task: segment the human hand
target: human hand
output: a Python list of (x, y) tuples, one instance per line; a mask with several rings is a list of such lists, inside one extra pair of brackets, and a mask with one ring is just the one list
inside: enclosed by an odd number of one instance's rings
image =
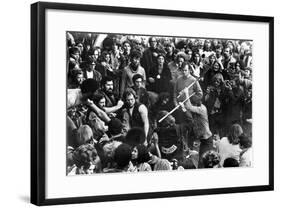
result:
[(149, 82), (154, 83), (155, 82), (154, 78), (150, 77), (149, 76), (149, 80), (148, 78)]
[(152, 142), (155, 146), (158, 145), (159, 141), (159, 138), (157, 133), (155, 132), (154, 132), (151, 139), (151, 144)]
[(118, 100), (117, 105), (117, 106), (121, 108), (124, 104), (124, 102), (122, 100)]

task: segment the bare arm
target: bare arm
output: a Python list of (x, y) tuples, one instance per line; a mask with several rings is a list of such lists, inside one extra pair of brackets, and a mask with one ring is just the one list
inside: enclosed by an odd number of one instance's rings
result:
[(139, 110), (139, 112), (141, 116), (142, 120), (144, 124), (144, 131), (147, 138), (148, 135), (149, 127), (148, 114), (147, 107), (146, 109), (145, 105), (141, 104), (143, 105), (140, 105)]
[(110, 107), (104, 107), (104, 109), (107, 114), (116, 112), (117, 111), (121, 108), (122, 108), (123, 104), (124, 104), (123, 101), (119, 100), (116, 106)]
[(107, 123), (111, 120), (106, 113), (106, 112), (103, 111), (94, 104), (91, 100), (87, 99), (86, 102), (86, 103), (98, 116), (99, 117), (105, 122)]

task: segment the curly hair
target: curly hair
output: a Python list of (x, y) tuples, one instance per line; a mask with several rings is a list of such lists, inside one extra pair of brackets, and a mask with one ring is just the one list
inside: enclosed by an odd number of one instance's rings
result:
[(97, 151), (93, 144), (85, 144), (80, 146), (74, 151), (73, 156), (73, 161), (75, 165), (79, 168), (84, 167), (82, 168), (87, 169), (91, 166), (91, 162), (95, 160), (98, 156)]
[(218, 164), (219, 164), (220, 160), (220, 158), (219, 153), (213, 150), (210, 150), (206, 152), (202, 155), (202, 159), (203, 167), (206, 168), (212, 168)]

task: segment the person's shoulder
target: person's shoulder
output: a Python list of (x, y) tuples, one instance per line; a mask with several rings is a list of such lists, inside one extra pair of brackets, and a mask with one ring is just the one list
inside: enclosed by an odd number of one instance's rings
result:
[(220, 144), (225, 144), (229, 143), (228, 138), (226, 137), (222, 137), (220, 140)]
[(145, 72), (145, 70), (140, 64), (138, 67), (138, 71), (143, 72)]
[(138, 108), (140, 112), (143, 111), (147, 111), (147, 108), (144, 104), (140, 103), (139, 102), (139, 107)]

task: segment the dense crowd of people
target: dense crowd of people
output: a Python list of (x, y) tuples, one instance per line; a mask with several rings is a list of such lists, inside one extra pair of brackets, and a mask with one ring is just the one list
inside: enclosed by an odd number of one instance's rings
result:
[(238, 40), (165, 37), (67, 32), (67, 168), (67, 175), (119, 172), (127, 172), (192, 169), (205, 168), (247, 167), (252, 166), (252, 41)]

